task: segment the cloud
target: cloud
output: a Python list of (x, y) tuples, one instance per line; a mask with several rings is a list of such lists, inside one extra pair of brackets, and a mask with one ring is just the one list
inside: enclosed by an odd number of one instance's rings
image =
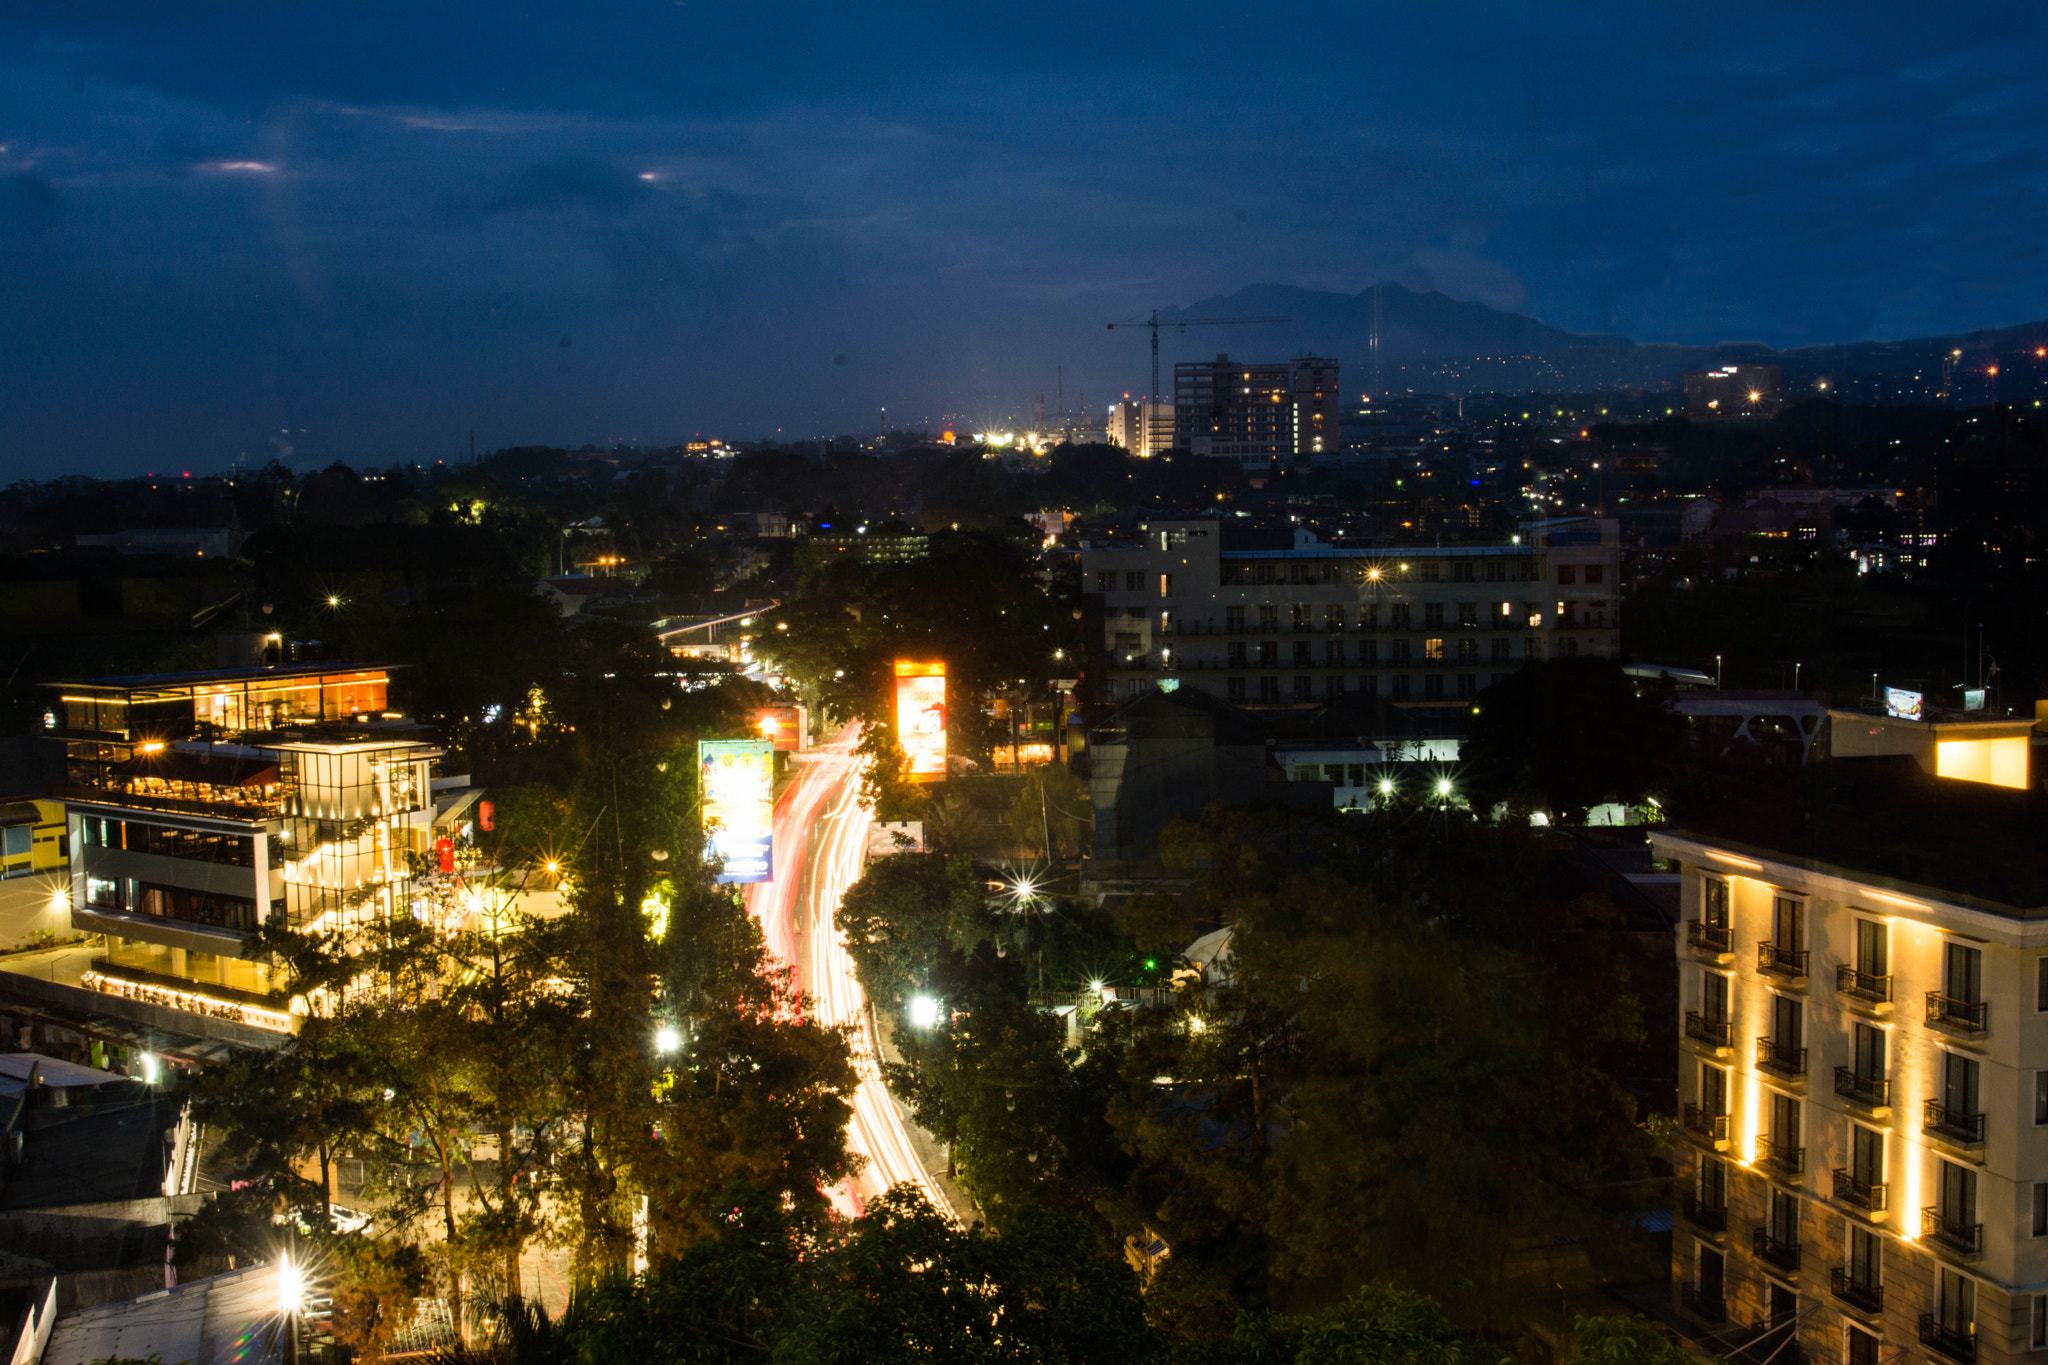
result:
[(614, 211), (632, 208), (646, 201), (648, 191), (635, 172), (627, 172), (589, 157), (571, 156), (525, 168), (510, 176), (501, 189), (480, 206), (487, 212), (498, 213), (532, 209), (556, 209), (574, 207)]

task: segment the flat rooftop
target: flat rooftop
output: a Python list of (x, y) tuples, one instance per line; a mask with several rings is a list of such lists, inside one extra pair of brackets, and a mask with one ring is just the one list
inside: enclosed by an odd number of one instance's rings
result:
[(107, 676), (99, 678), (46, 682), (41, 686), (55, 688), (123, 690), (148, 689), (170, 689), (211, 684), (226, 684), (368, 672), (389, 673), (395, 666), (353, 661), (318, 661), (295, 664), (261, 665), (186, 671)]
[(2019, 920), (2048, 917), (2048, 795), (1932, 776), (1907, 756), (1834, 758), (1793, 771), (1792, 777), (1706, 775), (1672, 794), (1669, 833), (1909, 891), (1919, 889)]

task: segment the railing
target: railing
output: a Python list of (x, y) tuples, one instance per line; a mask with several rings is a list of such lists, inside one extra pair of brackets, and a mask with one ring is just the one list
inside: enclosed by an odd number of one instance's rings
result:
[(1716, 1233), (1725, 1233), (1727, 1225), (1727, 1210), (1725, 1203), (1719, 1206), (1710, 1206), (1704, 1203), (1696, 1193), (1688, 1192), (1683, 1197), (1682, 1206), (1685, 1219), (1698, 1227)]
[(1937, 991), (1929, 991), (1926, 996), (1926, 1025), (1967, 1033), (1980, 1033), (1988, 1030), (1988, 1002), (1980, 1001), (1972, 1002), (1948, 997)]
[(1890, 1003), (1893, 998), (1893, 980), (1891, 976), (1866, 973), (1847, 963), (1841, 963), (1837, 970), (1837, 992), (1873, 1003)]
[(1803, 949), (1788, 949), (1769, 941), (1761, 941), (1758, 945), (1757, 971), (1794, 978), (1803, 978), (1808, 975), (1810, 951)]
[(1778, 1142), (1767, 1136), (1758, 1138), (1757, 1151), (1757, 1164), (1783, 1176), (1796, 1177), (1804, 1173), (1805, 1149)]
[(216, 801), (129, 792), (119, 788), (58, 784), (47, 788), (47, 795), (57, 799), (254, 822), (271, 819), (282, 812), (284, 800), (283, 795)]
[(1757, 1041), (1756, 1064), (1758, 1068), (1786, 1078), (1794, 1078), (1806, 1076), (1808, 1049), (1784, 1047), (1771, 1037), (1759, 1037)]
[(1832, 1173), (1832, 1191), (1834, 1199), (1841, 1203), (1872, 1213), (1884, 1212), (1888, 1206), (1888, 1185), (1880, 1182), (1866, 1182), (1846, 1168), (1835, 1168)]
[(1725, 1143), (1728, 1139), (1729, 1116), (1725, 1114), (1709, 1114), (1696, 1104), (1688, 1103), (1682, 1107), (1681, 1124), (1686, 1130), (1717, 1144)]
[(1929, 1135), (1967, 1146), (1978, 1146), (1984, 1144), (1987, 1116), (1983, 1113), (1973, 1113), (1948, 1107), (1939, 1100), (1931, 1099), (1925, 1102), (1923, 1131)]
[(1712, 925), (1699, 920), (1688, 920), (1687, 925), (1687, 942), (1693, 949), (1718, 955), (1732, 952), (1732, 929), (1726, 925)]
[(1923, 1208), (1922, 1227), (1923, 1239), (1959, 1256), (1973, 1258), (1983, 1253), (1983, 1224), (1951, 1222), (1936, 1205)]
[(1698, 1285), (1692, 1282), (1685, 1282), (1680, 1289), (1681, 1304), (1684, 1308), (1707, 1322), (1716, 1324), (1726, 1321), (1725, 1300), (1721, 1292), (1702, 1293)]
[(1849, 1066), (1836, 1066), (1835, 1071), (1835, 1093), (1864, 1107), (1872, 1109), (1888, 1107), (1890, 1102), (1890, 1085), (1887, 1079), (1862, 1075)]
[(1922, 1344), (1966, 1365), (1973, 1365), (1977, 1358), (1976, 1335), (1974, 1326), (1966, 1329), (1954, 1329), (1942, 1324), (1935, 1313), (1921, 1313), (1919, 1320), (1919, 1338)]
[(1758, 1258), (1781, 1269), (1794, 1272), (1799, 1268), (1802, 1255), (1802, 1247), (1799, 1242), (1778, 1240), (1769, 1228), (1760, 1226), (1753, 1229), (1752, 1250)]
[(1721, 1018), (1709, 1019), (1697, 1011), (1687, 1011), (1685, 1023), (1685, 1033), (1688, 1038), (1719, 1048), (1732, 1047), (1733, 1033), (1733, 1019)]
[(1830, 1292), (1845, 1303), (1866, 1314), (1877, 1314), (1883, 1311), (1884, 1293), (1882, 1286), (1867, 1284), (1853, 1277), (1846, 1267), (1833, 1267), (1830, 1273)]

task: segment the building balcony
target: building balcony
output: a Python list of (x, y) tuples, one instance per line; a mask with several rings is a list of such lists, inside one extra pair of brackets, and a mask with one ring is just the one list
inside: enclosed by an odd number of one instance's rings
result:
[(1888, 1112), (1890, 1104), (1890, 1085), (1888, 1079), (1861, 1075), (1849, 1066), (1837, 1066), (1834, 1071), (1835, 1093), (1840, 1097), (1874, 1115), (1881, 1111)]
[(1725, 1114), (1710, 1114), (1696, 1104), (1688, 1103), (1681, 1108), (1681, 1125), (1687, 1132), (1711, 1145), (1717, 1151), (1726, 1149), (1728, 1142), (1729, 1116)]
[(1864, 972), (1847, 963), (1838, 964), (1836, 984), (1838, 994), (1848, 999), (1851, 1003), (1866, 1006), (1889, 1006), (1893, 999), (1893, 978), (1888, 975), (1876, 975)]
[(1726, 1018), (1709, 1018), (1697, 1011), (1688, 1011), (1685, 1018), (1685, 1035), (1689, 1040), (1706, 1045), (1717, 1050), (1732, 1050), (1733, 1040), (1733, 1021)]
[(1718, 1236), (1727, 1231), (1727, 1209), (1725, 1205), (1711, 1206), (1704, 1203), (1695, 1192), (1687, 1192), (1682, 1199), (1682, 1209), (1685, 1219), (1697, 1228)]
[(1832, 1195), (1837, 1202), (1871, 1215), (1884, 1213), (1888, 1206), (1888, 1184), (1862, 1181), (1849, 1169), (1837, 1168), (1832, 1171)]
[(1687, 925), (1687, 943), (1692, 950), (1719, 959), (1732, 957), (1732, 929), (1725, 925), (1711, 925), (1698, 920), (1688, 920)]
[(1803, 1047), (1794, 1048), (1782, 1045), (1778, 1040), (1768, 1037), (1759, 1037), (1757, 1042), (1755, 1063), (1758, 1069), (1787, 1080), (1803, 1080), (1807, 1073), (1807, 1049)]
[(1882, 1313), (1884, 1304), (1883, 1286), (1867, 1284), (1857, 1279), (1844, 1267), (1833, 1267), (1830, 1272), (1830, 1292), (1843, 1303), (1861, 1314), (1875, 1316)]
[(1797, 1180), (1804, 1175), (1805, 1148), (1788, 1145), (1766, 1136), (1758, 1138), (1756, 1165), (1768, 1173), (1789, 1180)]
[(1760, 1226), (1753, 1229), (1752, 1250), (1757, 1258), (1779, 1269), (1789, 1272), (1796, 1272), (1799, 1268), (1802, 1256), (1802, 1245), (1796, 1241), (1783, 1241), (1774, 1236), (1769, 1228)]
[(1971, 1148), (1983, 1147), (1985, 1139), (1987, 1116), (1983, 1113), (1974, 1113), (1948, 1107), (1938, 1099), (1925, 1101), (1923, 1132), (1950, 1145)]
[(1919, 1338), (1922, 1344), (1950, 1359), (1968, 1365), (1973, 1365), (1977, 1358), (1976, 1334), (1973, 1326), (1967, 1329), (1953, 1329), (1942, 1324), (1935, 1313), (1921, 1313), (1919, 1320)]
[(1680, 1305), (1688, 1312), (1709, 1324), (1719, 1324), (1727, 1320), (1724, 1296), (1717, 1290), (1703, 1293), (1699, 1286), (1691, 1281), (1680, 1286)]
[(1988, 1031), (1988, 1002), (1981, 1001), (1971, 1002), (1948, 997), (1937, 991), (1929, 991), (1926, 996), (1926, 1026), (1965, 1036), (1979, 1035)]
[(1922, 1236), (1927, 1245), (1960, 1259), (1975, 1259), (1983, 1254), (1983, 1223), (1952, 1222), (1938, 1207), (1931, 1206), (1923, 1209), (1922, 1224)]
[(1805, 979), (1808, 975), (1810, 950), (1787, 948), (1769, 941), (1760, 941), (1758, 945), (1757, 971), (1791, 980)]

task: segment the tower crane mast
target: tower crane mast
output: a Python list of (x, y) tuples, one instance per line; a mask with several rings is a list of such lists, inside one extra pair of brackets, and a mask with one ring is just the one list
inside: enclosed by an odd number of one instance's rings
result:
[(1142, 327), (1149, 328), (1151, 335), (1151, 391), (1148, 397), (1151, 402), (1160, 402), (1159, 385), (1159, 329), (1163, 326), (1184, 329), (1191, 326), (1277, 324), (1289, 323), (1292, 319), (1285, 317), (1238, 318), (1194, 318), (1161, 320), (1158, 309), (1153, 309), (1149, 318), (1109, 323), (1108, 329)]

